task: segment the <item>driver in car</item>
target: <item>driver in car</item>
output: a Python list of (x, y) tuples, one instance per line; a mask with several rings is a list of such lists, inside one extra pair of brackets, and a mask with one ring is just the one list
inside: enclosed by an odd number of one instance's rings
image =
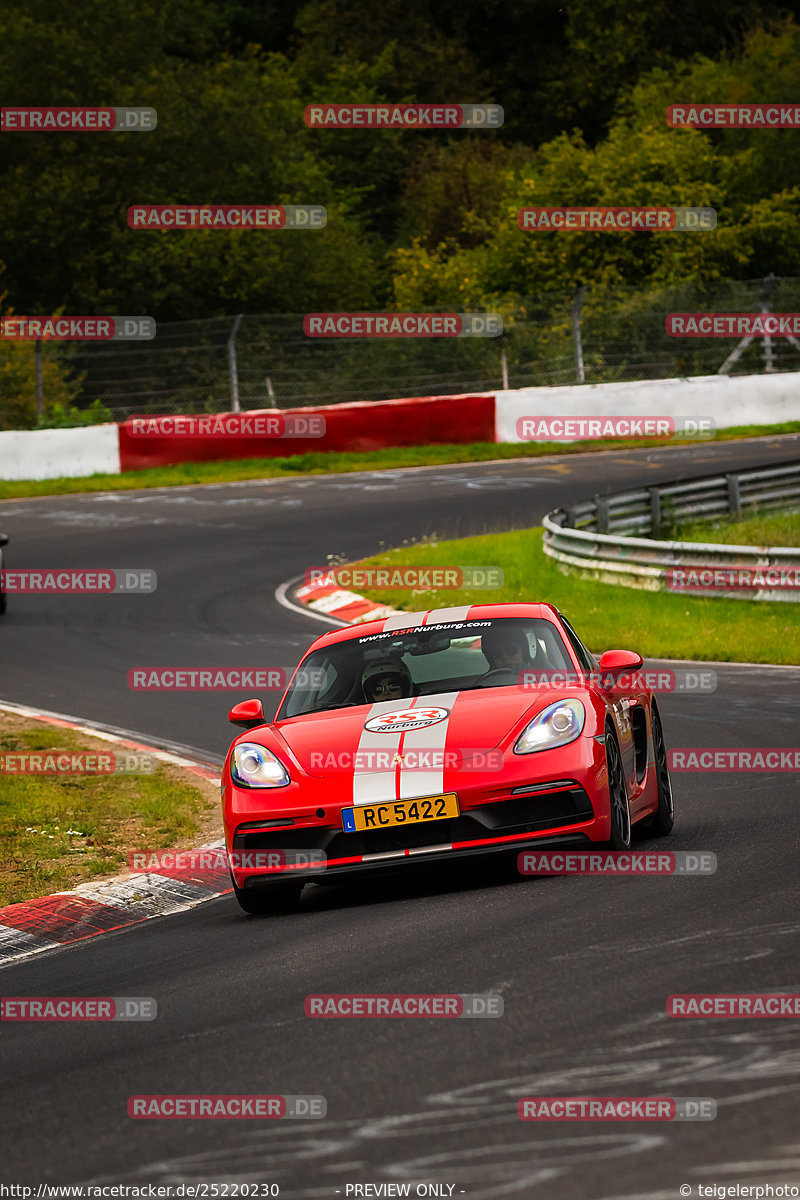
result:
[(504, 670), (518, 673), (533, 666), (528, 639), (523, 629), (516, 627), (505, 627), (501, 625), (487, 631), (481, 638), (481, 650), (490, 666), (488, 672)]
[(400, 659), (385, 659), (373, 663), (364, 669), (362, 676), (362, 687), (365, 699), (368, 703), (375, 703), (380, 701), (411, 697), (413, 693), (410, 671)]

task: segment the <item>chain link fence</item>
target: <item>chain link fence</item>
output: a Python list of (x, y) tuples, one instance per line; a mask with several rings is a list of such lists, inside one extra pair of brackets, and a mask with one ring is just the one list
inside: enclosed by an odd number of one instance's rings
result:
[[(743, 349), (738, 338), (671, 339), (664, 330), (669, 312), (800, 312), (800, 279), (770, 277), (765, 280), (691, 280), (669, 288), (586, 287), (528, 297), (505, 315), (505, 333), (498, 339), (312, 339), (303, 334), (303, 315), (244, 315), (159, 324), (155, 341), (134, 343), (42, 343), (41, 355), (45, 362), (56, 358), (72, 383), (79, 408), (98, 400), (118, 421), (132, 415), (216, 412), (232, 408), (291, 408), (351, 401), (377, 401), (404, 396), (452, 394), (522, 387), (708, 375), (723, 371), (735, 374), (800, 370), (800, 345), (785, 338), (755, 338)], [(39, 408), (49, 402), (40, 387)], [(5, 399), (0, 393), (0, 429)]]

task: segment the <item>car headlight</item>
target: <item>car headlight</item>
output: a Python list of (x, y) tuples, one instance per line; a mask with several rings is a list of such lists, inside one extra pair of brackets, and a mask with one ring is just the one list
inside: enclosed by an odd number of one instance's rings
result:
[(514, 753), (525, 754), (536, 751), (554, 748), (568, 744), (579, 736), (585, 724), (585, 710), (583, 705), (578, 699), (567, 699), (550, 704), (529, 723), (518, 739), (514, 747)]
[(290, 784), (290, 778), (286, 769), (276, 756), (260, 744), (243, 742), (235, 746), (231, 758), (231, 773), (235, 782), (248, 787), (281, 787)]

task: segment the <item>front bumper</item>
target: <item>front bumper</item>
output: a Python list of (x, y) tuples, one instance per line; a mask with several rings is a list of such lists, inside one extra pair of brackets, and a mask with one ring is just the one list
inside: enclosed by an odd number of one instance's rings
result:
[[(576, 780), (563, 778), (546, 783), (487, 788), (484, 795), (461, 793), (459, 817), (348, 833), (342, 829), (340, 809), (326, 811), (327, 822), (312, 818), (310, 813), (291, 818), (275, 808), (260, 823), (252, 812), (231, 827), (226, 820), (226, 842), (235, 859), (231, 870), (238, 887), (262, 887), (290, 877), (316, 882), (416, 863), (504, 851), (522, 850), (541, 845), (587, 845), (608, 837), (607, 822), (593, 807), (588, 791)], [(276, 864), (264, 872), (266, 856), (263, 852), (274, 852), (269, 861)]]
[(242, 881), (236, 885), (244, 888), (269, 886), (284, 882), (289, 874), (294, 878), (302, 878), (303, 882), (331, 883), (343, 877), (376, 875), (405, 866), (431, 862), (454, 861), (465, 857), (478, 856), (484, 857), (493, 853), (539, 849), (543, 847), (591, 847), (591, 839), (584, 833), (572, 832), (558, 836), (524, 837), (520, 839), (498, 839), (494, 842), (475, 845), (430, 847), (406, 852), (396, 852), (364, 857), (357, 861), (343, 860), (327, 863), (324, 870), (313, 868), (262, 874), (257, 872), (245, 873)]

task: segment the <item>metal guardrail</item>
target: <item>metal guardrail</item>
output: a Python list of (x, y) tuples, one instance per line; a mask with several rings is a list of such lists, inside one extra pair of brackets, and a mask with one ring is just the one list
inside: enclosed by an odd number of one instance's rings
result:
[[(739, 517), (753, 511), (800, 508), (800, 461), (786, 466), (727, 473), (681, 483), (660, 485), (611, 494), (554, 510), (544, 517), (544, 551), (568, 572), (576, 572), (587, 578), (633, 587), (716, 597), (790, 601), (800, 601), (800, 548), (764, 547), (658, 540), (667, 528), (688, 518), (712, 519), (719, 516)], [(710, 569), (737, 573), (716, 576), (712, 584), (697, 572)], [(774, 572), (763, 575), (766, 568), (783, 569), (783, 581)], [(719, 585), (726, 579), (733, 581), (729, 589)], [(751, 587), (744, 585), (749, 571)], [(763, 579), (764, 587), (751, 586)]]

